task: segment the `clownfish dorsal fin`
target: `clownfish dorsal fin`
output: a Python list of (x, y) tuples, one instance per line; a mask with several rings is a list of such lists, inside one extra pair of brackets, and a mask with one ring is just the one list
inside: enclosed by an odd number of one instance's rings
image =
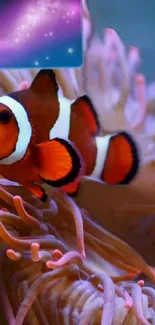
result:
[(87, 127), (90, 131), (91, 135), (94, 136), (98, 134), (100, 130), (100, 125), (98, 117), (93, 104), (90, 98), (85, 94), (77, 99), (72, 105), (72, 107), (77, 107), (77, 109), (83, 117), (85, 121), (85, 127)]
[(54, 71), (51, 69), (42, 69), (44, 70), (40, 70), (34, 79), (30, 87), (30, 89), (39, 95), (51, 95), (55, 93), (57, 96), (58, 90), (58, 86), (55, 75)]

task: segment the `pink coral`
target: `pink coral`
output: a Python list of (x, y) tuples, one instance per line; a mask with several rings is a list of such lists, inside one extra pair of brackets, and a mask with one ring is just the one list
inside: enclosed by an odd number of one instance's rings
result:
[[(0, 298), (2, 309), (8, 325), (34, 324), (38, 325), (57, 324), (70, 324), (70, 320), (74, 324), (100, 324), (105, 325), (118, 324), (127, 324), (132, 320), (136, 324), (140, 323), (145, 325), (152, 324), (148, 321), (154, 318), (154, 309), (155, 291), (149, 287), (144, 287), (144, 281), (131, 282), (132, 278), (141, 271), (155, 282), (155, 272), (132, 248), (116, 237), (112, 235), (89, 218), (89, 215), (82, 211), (85, 233), (85, 240), (87, 251), (86, 260), (82, 260), (79, 252), (71, 248), (75, 239), (73, 225), (69, 220), (71, 215), (75, 213), (75, 219), (79, 220), (79, 208), (69, 199), (60, 192), (52, 189), (52, 196), (59, 207), (55, 210), (51, 200), (45, 204), (41, 203), (21, 186), (1, 180), (0, 195), (3, 209), (0, 213), (1, 260), (0, 279)], [(102, 268), (99, 257), (103, 260), (108, 261), (112, 264), (117, 275), (110, 277)], [(79, 241), (79, 251), (83, 251), (83, 246)], [(95, 263), (100, 271), (94, 272)], [(77, 220), (77, 228), (82, 230), (81, 226)], [(96, 252), (96, 263), (93, 256)], [(20, 194), (24, 197), (24, 202), (21, 198)]]

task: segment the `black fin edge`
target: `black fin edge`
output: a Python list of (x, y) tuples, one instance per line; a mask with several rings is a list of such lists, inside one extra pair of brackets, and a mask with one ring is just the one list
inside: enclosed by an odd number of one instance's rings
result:
[(133, 160), (133, 164), (131, 168), (131, 169), (127, 175), (124, 179), (124, 180), (117, 184), (115, 185), (126, 185), (128, 184), (134, 179), (138, 172), (140, 167), (140, 163), (139, 152), (138, 148), (133, 139), (131, 135), (124, 131), (122, 131), (118, 134), (124, 136), (127, 140), (131, 146), (132, 150)]
[(78, 98), (77, 101), (81, 99), (83, 99), (89, 106), (94, 117), (97, 127), (97, 131), (94, 135), (94, 136), (98, 135), (101, 129), (100, 123), (99, 120), (97, 113), (95, 109), (92, 101), (88, 95), (84, 94), (84, 95)]
[(67, 141), (61, 138), (54, 138), (55, 141), (59, 141), (60, 143), (66, 147), (69, 153), (72, 158), (72, 168), (70, 172), (64, 177), (55, 181), (47, 180), (43, 178), (41, 178), (43, 182), (47, 183), (49, 185), (54, 187), (58, 187), (58, 188), (69, 184), (70, 183), (74, 182), (80, 174), (82, 167), (82, 163), (81, 163), (83, 160), (81, 156), (81, 155), (73, 144), (69, 141)]
[(44, 189), (42, 187), (43, 194), (41, 198), (38, 198), (44, 203), (47, 201), (48, 197)]

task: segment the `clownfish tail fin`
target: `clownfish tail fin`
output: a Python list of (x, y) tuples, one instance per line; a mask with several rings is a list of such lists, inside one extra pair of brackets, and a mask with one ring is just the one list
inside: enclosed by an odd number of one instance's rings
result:
[(102, 137), (96, 137), (97, 154), (96, 161), (96, 165), (94, 170), (91, 176), (99, 178), (103, 181), (108, 184), (114, 185), (127, 184), (131, 182), (135, 177), (139, 171), (140, 161), (140, 156), (138, 147), (136, 143), (133, 139), (131, 135), (124, 131)]

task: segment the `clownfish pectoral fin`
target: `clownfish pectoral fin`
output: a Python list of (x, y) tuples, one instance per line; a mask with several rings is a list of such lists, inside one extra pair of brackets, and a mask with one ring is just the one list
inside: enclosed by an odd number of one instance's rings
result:
[(22, 185), (29, 191), (43, 202), (46, 202), (47, 200), (47, 195), (45, 191), (40, 185), (36, 184), (35, 184), (32, 182), (27, 182)]
[(75, 147), (70, 141), (59, 138), (56, 138), (40, 144), (36, 146), (36, 155), (39, 173), (41, 180), (54, 187), (61, 187), (68, 184), (73, 182), (78, 179), (83, 173), (84, 163), (82, 158), (80, 154)]
[(87, 95), (84, 95), (80, 97), (72, 104), (73, 110), (75, 106), (76, 106), (79, 112), (79, 114), (81, 114), (85, 120), (86, 126), (90, 131), (92, 136), (93, 134), (94, 136), (98, 134), (100, 130), (100, 125), (97, 114), (94, 108), (93, 104), (91, 100)]
[(57, 94), (58, 90), (58, 86), (55, 75), (54, 71), (52, 69), (49, 69), (45, 70), (40, 70), (34, 79), (30, 87), (30, 89), (39, 95), (52, 95), (53, 93)]
[(72, 183), (67, 185), (63, 186), (62, 189), (65, 193), (72, 197), (76, 196), (78, 192), (80, 184), (78, 183), (80, 182), (76, 182), (76, 181)]
[(114, 185), (127, 184), (131, 182), (138, 172), (140, 163), (139, 152), (136, 144), (130, 135), (126, 132), (118, 132), (117, 134), (107, 135), (103, 137), (96, 137), (97, 154), (96, 161), (96, 165), (94, 170), (91, 176), (99, 178), (103, 181), (108, 184)]

